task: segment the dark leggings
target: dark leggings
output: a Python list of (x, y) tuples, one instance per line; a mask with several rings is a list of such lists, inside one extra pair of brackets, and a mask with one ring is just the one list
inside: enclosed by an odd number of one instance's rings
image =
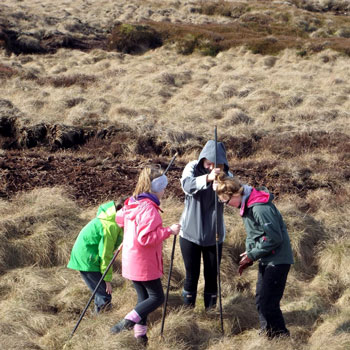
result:
[[(191, 242), (181, 237), (180, 238), (180, 245), (186, 271), (186, 277), (184, 285), (184, 290), (190, 292), (196, 292), (200, 274), (201, 256), (203, 253), (204, 273), (204, 281), (205, 279), (204, 293), (217, 294), (217, 270), (216, 249), (216, 245), (204, 247)], [(219, 263), (221, 262), (222, 248), (222, 242), (219, 246)]]
[(140, 324), (146, 324), (147, 315), (158, 308), (159, 306), (163, 304), (164, 300), (164, 293), (160, 278), (155, 280), (147, 281), (132, 281), (138, 297), (137, 304), (135, 310), (141, 318)]

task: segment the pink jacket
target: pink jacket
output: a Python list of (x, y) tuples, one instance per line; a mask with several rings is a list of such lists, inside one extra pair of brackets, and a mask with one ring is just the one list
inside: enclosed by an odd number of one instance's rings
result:
[(122, 276), (130, 280), (139, 281), (148, 281), (160, 278), (163, 274), (162, 246), (162, 242), (170, 236), (172, 232), (169, 227), (162, 227), (162, 220), (159, 212), (160, 208), (152, 200), (144, 198), (138, 201), (127, 200), (123, 208), (118, 211), (116, 215), (116, 221), (118, 225), (124, 229), (124, 234), (122, 254)]

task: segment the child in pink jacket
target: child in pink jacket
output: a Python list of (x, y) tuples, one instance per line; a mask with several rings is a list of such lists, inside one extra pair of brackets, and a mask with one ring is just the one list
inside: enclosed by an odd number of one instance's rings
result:
[(130, 312), (119, 322), (111, 328), (111, 333), (118, 333), (124, 330), (129, 330), (134, 329), (134, 334), (137, 341), (143, 344), (147, 344), (147, 328), (146, 323), (147, 319), (147, 315), (159, 307), (164, 301), (164, 294), (160, 278), (163, 274), (162, 247), (162, 242), (172, 234), (177, 235), (180, 230), (180, 224), (174, 224), (169, 227), (163, 227), (160, 212), (160, 200), (163, 196), (168, 182), (166, 176), (162, 174), (159, 168), (149, 166), (143, 169), (139, 177), (138, 182), (132, 197), (126, 200), (123, 208), (117, 212), (116, 219), (117, 224), (124, 229), (124, 233), (122, 257), (122, 276), (132, 281), (138, 297), (137, 306)]

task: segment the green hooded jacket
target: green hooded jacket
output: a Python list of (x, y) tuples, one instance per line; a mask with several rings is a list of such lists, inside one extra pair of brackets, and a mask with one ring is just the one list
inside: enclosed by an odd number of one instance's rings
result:
[[(109, 202), (101, 205), (98, 209), (96, 218), (92, 220), (82, 229), (77, 238), (72, 249), (70, 260), (67, 266), (69, 268), (80, 271), (100, 272), (103, 274), (113, 257), (115, 250), (121, 245), (123, 238), (123, 230), (117, 225), (115, 220), (116, 212), (114, 201)], [(109, 269), (104, 279), (104, 280), (108, 282), (112, 280), (112, 269)]]
[(247, 234), (246, 243), (246, 249), (248, 257), (254, 261), (258, 260), (264, 265), (293, 264), (294, 260), (288, 232), (281, 214), (272, 202), (274, 196), (264, 188), (257, 190), (254, 187), (248, 198), (241, 209), (241, 213)]

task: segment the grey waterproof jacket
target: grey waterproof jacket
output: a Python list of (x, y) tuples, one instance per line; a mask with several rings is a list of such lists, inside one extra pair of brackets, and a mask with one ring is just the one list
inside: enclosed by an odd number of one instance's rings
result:
[[(201, 152), (198, 159), (187, 164), (182, 174), (181, 180), (181, 185), (185, 195), (184, 209), (181, 218), (181, 227), (180, 236), (196, 244), (203, 246), (211, 246), (216, 244), (215, 206), (215, 193), (212, 188), (212, 182), (207, 183), (206, 179), (209, 172), (203, 166), (204, 157), (214, 163), (215, 161), (215, 140), (209, 140), (204, 147)], [(222, 142), (217, 142), (217, 165), (223, 164), (225, 173), (228, 174), (229, 167), (226, 156), (226, 151)], [(223, 216), (223, 204), (219, 203), (217, 207), (218, 211), (217, 217), (218, 221), (219, 244), (223, 242), (225, 237), (225, 230)]]

